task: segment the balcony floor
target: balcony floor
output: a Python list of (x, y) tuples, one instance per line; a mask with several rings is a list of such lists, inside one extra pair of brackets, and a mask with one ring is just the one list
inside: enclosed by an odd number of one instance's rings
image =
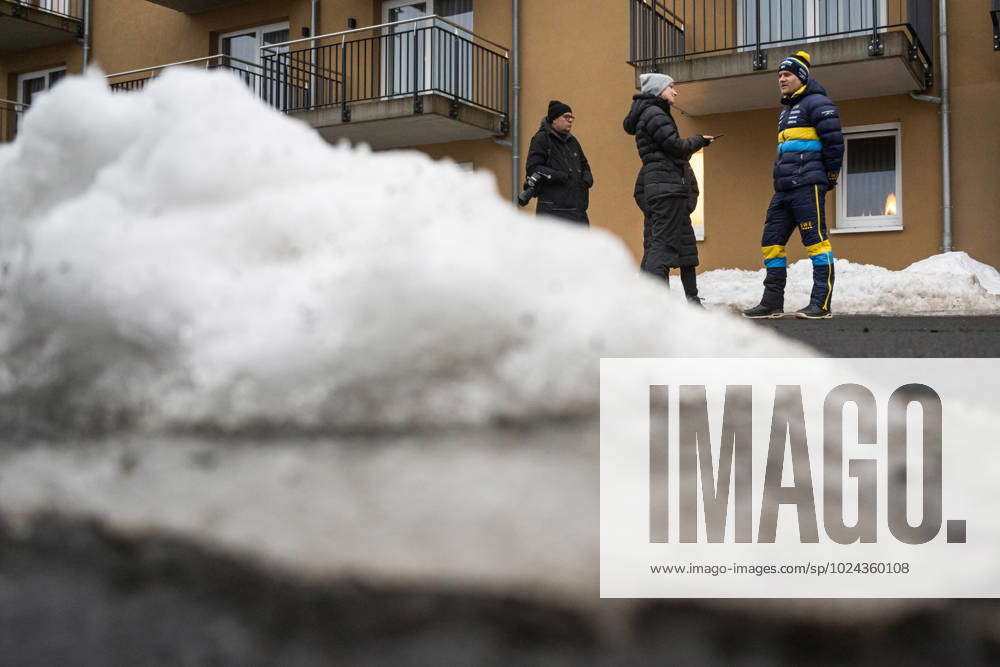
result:
[(153, 3), (181, 12), (189, 14), (194, 14), (208, 11), (232, 5), (249, 2), (251, 0), (147, 0)]
[(502, 134), (501, 115), (460, 103), (458, 117), (453, 119), (449, 114), (451, 99), (439, 94), (424, 94), (419, 96), (424, 106), (424, 113), (415, 113), (413, 96), (389, 100), (379, 100), (350, 104), (351, 121), (343, 122), (341, 107), (337, 106), (289, 113), (291, 117), (304, 121), (318, 131), (323, 138), (332, 143), (345, 139), (355, 143), (366, 143), (376, 150), (398, 148), (456, 141), (483, 139)]
[(72, 42), (78, 38), (81, 21), (56, 15), (36, 8), (11, 4), (0, 0), (0, 52), (14, 52)]

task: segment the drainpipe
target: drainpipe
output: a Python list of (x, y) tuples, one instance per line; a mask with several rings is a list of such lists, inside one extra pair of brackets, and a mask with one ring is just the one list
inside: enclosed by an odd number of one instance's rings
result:
[(512, 202), (516, 205), (519, 192), (520, 174), (520, 118), (519, 109), (520, 87), (519, 52), (520, 31), (519, 18), (519, 0), (512, 0), (512, 42), (511, 63), (513, 74), (512, 93), (512, 103), (510, 111), (511, 125), (512, 167), (512, 181), (511, 188)]
[(87, 73), (90, 57), (91, 25), (91, 0), (85, 0), (84, 7), (84, 14), (83, 18), (84, 24), (83, 49), (83, 56), (82, 71), (85, 75)]
[(942, 144), (943, 219), (942, 252), (950, 252), (952, 248), (952, 218), (950, 156), (950, 97), (947, 24), (947, 0), (939, 0), (939, 25), (940, 29), (939, 42), (941, 81), (941, 122)]
[[(310, 42), (311, 49), (310, 54), (310, 87), (309, 91), (310, 109), (314, 106), (315, 98), (314, 100), (316, 85), (316, 40)], [(312, 0), (311, 4), (310, 27), (310, 36), (313, 37), (317, 34), (318, 26), (319, 0)]]
[(915, 100), (941, 105), (941, 131), (942, 141), (941, 152), (942, 174), (943, 210), (943, 226), (941, 248), (941, 252), (950, 252), (952, 248), (951, 187), (950, 164), (950, 93), (948, 73), (948, 53), (946, 0), (940, 0), (939, 7), (939, 23), (940, 29), (939, 38), (941, 97), (919, 94), (911, 92), (910, 97)]

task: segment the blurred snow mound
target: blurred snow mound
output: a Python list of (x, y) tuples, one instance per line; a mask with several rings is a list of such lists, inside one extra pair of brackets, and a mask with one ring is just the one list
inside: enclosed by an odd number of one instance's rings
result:
[(111, 93), (99, 75), (68, 78), (33, 106), (15, 143), (0, 148), (0, 256), (4, 269), (0, 291), (0, 429), (215, 429), (225, 431), (262, 427), (325, 430), (476, 424), (596, 413), (600, 356), (732, 355), (768, 356), (806, 353), (806, 349), (723, 313), (699, 313), (672, 299), (659, 282), (640, 277), (627, 249), (612, 235), (522, 216), (497, 196), (492, 178), (414, 153), (379, 153), (325, 144), (313, 130), (264, 106), (230, 75), (175, 69), (156, 79), (141, 93)]

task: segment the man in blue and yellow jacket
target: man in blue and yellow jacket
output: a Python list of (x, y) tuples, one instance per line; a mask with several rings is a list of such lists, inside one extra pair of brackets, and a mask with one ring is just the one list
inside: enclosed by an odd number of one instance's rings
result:
[(768, 209), (761, 243), (766, 273), (761, 304), (742, 312), (748, 318), (776, 318), (784, 315), (784, 292), (787, 276), (786, 244), (796, 226), (813, 265), (813, 285), (809, 305), (796, 312), (796, 318), (825, 319), (832, 317), (831, 306), (834, 281), (834, 262), (825, 218), (825, 194), (835, 187), (842, 164), (844, 144), (837, 108), (827, 96), (824, 88), (809, 75), (810, 55), (800, 51), (781, 62), (778, 68), (778, 82), (784, 107), (779, 116), (778, 131), (778, 152), (773, 172), (775, 193)]

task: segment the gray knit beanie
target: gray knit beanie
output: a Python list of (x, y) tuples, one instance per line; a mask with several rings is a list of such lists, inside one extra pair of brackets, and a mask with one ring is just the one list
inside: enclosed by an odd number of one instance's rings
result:
[(655, 96), (659, 96), (665, 88), (674, 83), (674, 79), (666, 74), (658, 73), (646, 73), (639, 76), (640, 87), (643, 94), (649, 94)]

